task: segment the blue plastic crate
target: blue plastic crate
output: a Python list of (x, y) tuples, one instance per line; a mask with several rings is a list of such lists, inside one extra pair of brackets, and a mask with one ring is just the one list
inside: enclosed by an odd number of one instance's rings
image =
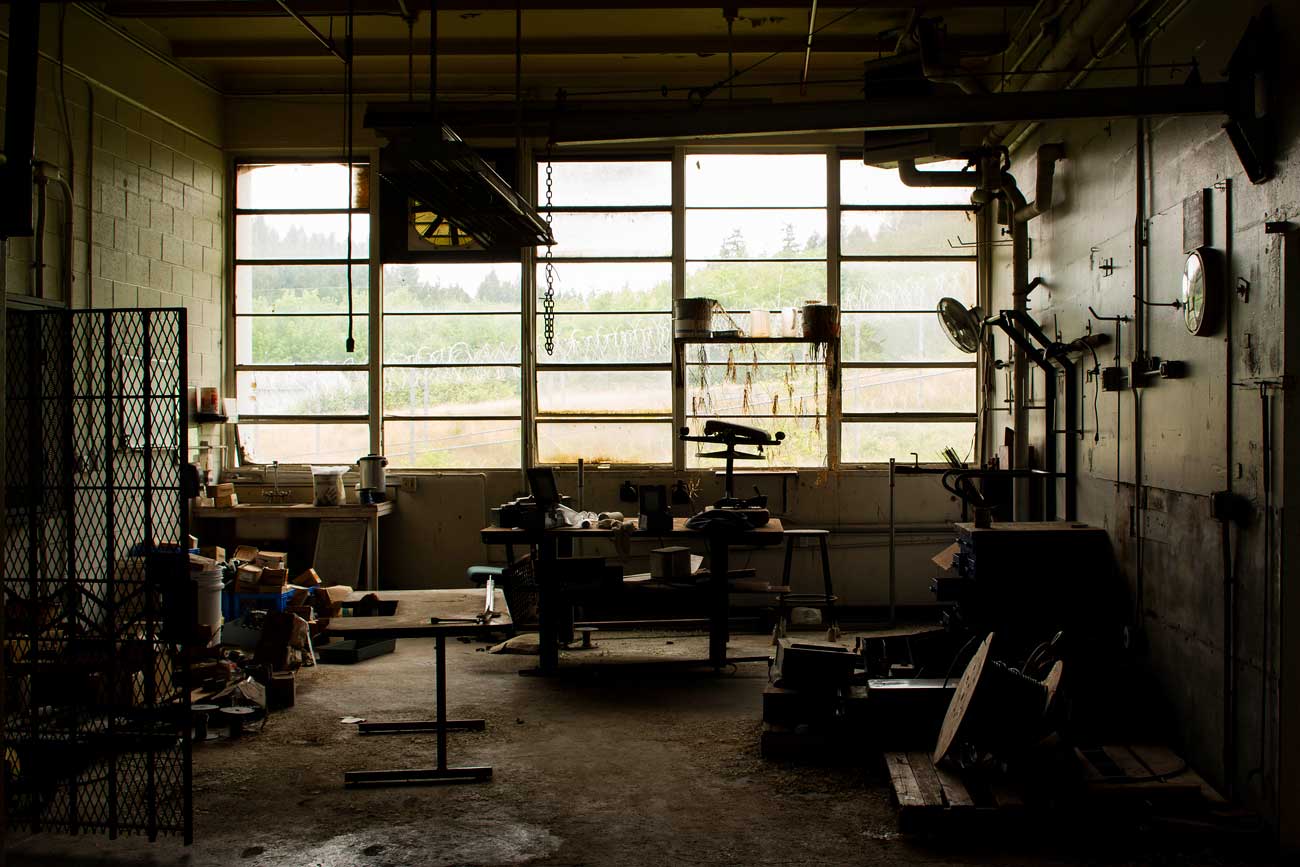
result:
[[(232, 592), (228, 589), (223, 592), (222, 599), (223, 618), (228, 621), (239, 619), (251, 610), (259, 610), (281, 612), (285, 611), (296, 592), (297, 588), (291, 588), (281, 593), (258, 593)], [(315, 588), (306, 588), (310, 596)]]

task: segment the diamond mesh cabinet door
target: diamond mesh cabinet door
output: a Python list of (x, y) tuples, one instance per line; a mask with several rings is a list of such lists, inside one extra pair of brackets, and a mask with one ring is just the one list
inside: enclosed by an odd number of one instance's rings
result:
[(6, 324), (6, 533), (2, 562), (5, 612), (5, 793), (9, 825), (34, 831), (182, 836), (192, 841), (192, 771), (188, 672), (182, 652), (195, 611), (184, 542), (189, 536), (181, 473), (187, 454), (186, 322), (184, 309), (147, 310), (9, 311)]

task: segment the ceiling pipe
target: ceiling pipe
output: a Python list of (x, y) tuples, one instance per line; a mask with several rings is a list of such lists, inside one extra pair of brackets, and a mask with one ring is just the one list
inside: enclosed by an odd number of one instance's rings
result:
[(935, 19), (917, 18), (913, 20), (915, 38), (919, 51), (923, 76), (930, 82), (955, 85), (968, 95), (979, 95), (988, 92), (982, 83), (974, 76), (966, 72), (957, 64), (947, 64), (944, 59), (945, 34), (938, 29)]
[(1027, 222), (1050, 210), (1052, 206), (1054, 179), (1056, 163), (1065, 157), (1065, 145), (1059, 142), (1042, 144), (1038, 149), (1036, 173), (1035, 198), (1033, 202), (1017, 208), (1013, 215), (1016, 222)]
[(974, 189), (980, 186), (980, 172), (952, 171), (921, 171), (916, 168), (915, 158), (900, 158), (898, 162), (898, 172), (901, 182), (907, 187), (933, 188), (937, 187)]

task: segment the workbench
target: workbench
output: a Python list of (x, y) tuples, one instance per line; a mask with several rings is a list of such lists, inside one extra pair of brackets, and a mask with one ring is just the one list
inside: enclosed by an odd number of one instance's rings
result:
[(383, 591), (374, 593), (354, 592), (343, 600), (344, 608), (354, 606), (364, 598), (375, 596), (382, 602), (396, 602), (394, 614), (383, 616), (334, 617), (325, 628), (325, 635), (347, 639), (433, 637), (435, 641), (435, 720), (359, 723), (359, 732), (368, 735), (434, 731), (437, 736), (436, 766), (432, 768), (349, 771), (344, 774), (345, 785), (430, 784), (485, 781), (492, 777), (492, 767), (448, 767), (446, 735), (450, 730), (484, 730), (484, 720), (447, 720), (445, 639), (449, 636), (479, 635), (511, 629), (513, 625), (504, 593), (499, 589), (494, 592), (494, 618), (482, 619), (487, 595), (480, 589), (444, 589), (433, 590)]
[[(539, 673), (552, 674), (558, 670), (559, 656), (558, 645), (563, 599), (555, 564), (562, 551), (568, 557), (575, 540), (612, 538), (626, 534), (622, 530), (563, 528), (536, 530), (517, 528), (487, 527), (480, 532), (485, 545), (529, 545), (536, 549), (535, 571), (538, 586), (539, 652)], [(630, 533), (632, 539), (653, 539), (667, 545), (702, 539), (707, 547), (709, 558), (709, 574), (706, 588), (709, 616), (709, 664), (719, 669), (727, 663), (726, 649), (728, 636), (729, 592), (728, 582), (730, 548), (740, 546), (761, 547), (779, 545), (785, 535), (780, 520), (773, 518), (764, 526), (744, 532), (690, 529), (686, 526), (687, 518), (674, 518), (671, 530), (658, 532), (635, 530)]]
[[(322, 519), (364, 522), (366, 527), (365, 544), (365, 563), (360, 585), (362, 589), (378, 589), (378, 548), (379, 518), (393, 513), (396, 507), (391, 500), (373, 504), (354, 503), (335, 506), (319, 506), (309, 503), (283, 504), (241, 504), (234, 506), (210, 507), (197, 506), (192, 509), (196, 535), (204, 538), (201, 528), (203, 522), (214, 521), (236, 522), (241, 519), (322, 520)], [(240, 542), (237, 525), (229, 535), (229, 543)], [(355, 578), (347, 580), (353, 584)]]

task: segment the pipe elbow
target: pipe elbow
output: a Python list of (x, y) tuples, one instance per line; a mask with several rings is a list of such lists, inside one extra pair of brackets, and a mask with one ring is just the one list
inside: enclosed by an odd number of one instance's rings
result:
[(1052, 206), (1056, 163), (1065, 157), (1066, 152), (1064, 142), (1041, 144), (1037, 151), (1037, 160), (1035, 190), (1035, 200), (1031, 203), (1017, 208), (1014, 216), (1018, 222), (1027, 222), (1050, 210)]
[(969, 188), (974, 189), (979, 186), (979, 178), (977, 172), (965, 172), (939, 171), (923, 172), (917, 169), (915, 160), (911, 158), (901, 158), (898, 162), (898, 169), (900, 180), (905, 186), (930, 188), (935, 187)]

